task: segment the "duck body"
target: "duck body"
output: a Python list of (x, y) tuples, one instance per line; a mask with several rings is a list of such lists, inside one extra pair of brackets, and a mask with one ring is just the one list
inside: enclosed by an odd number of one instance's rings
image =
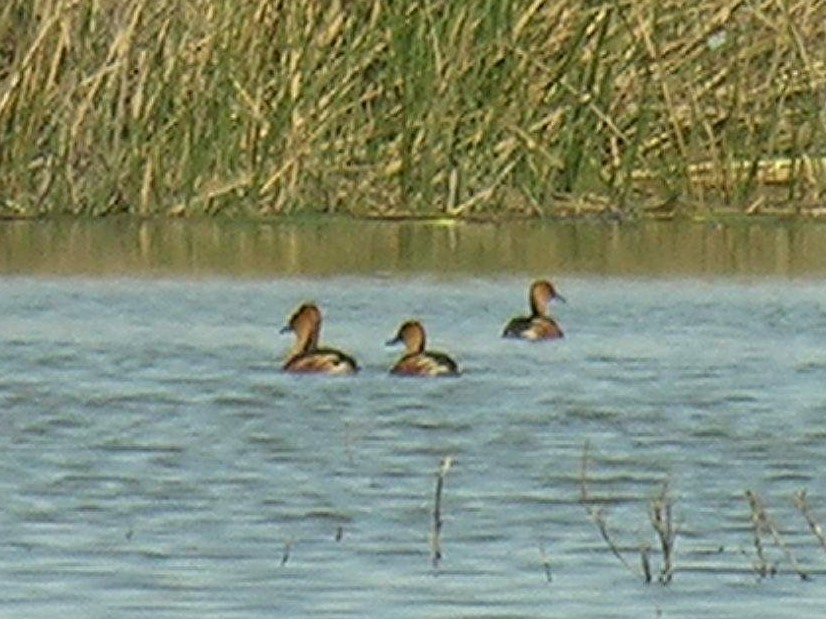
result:
[(406, 349), (405, 353), (390, 370), (391, 374), (403, 376), (421, 376), (425, 377), (446, 376), (457, 376), (460, 372), (456, 363), (447, 353), (425, 350), (426, 336), (423, 325), (417, 321), (409, 321), (402, 324), (394, 338), (387, 341), (388, 346), (404, 342)]
[(359, 366), (353, 357), (334, 348), (322, 347), (318, 344), (322, 320), (321, 313), (317, 306), (311, 303), (304, 303), (291, 316), (287, 325), (281, 329), (281, 333), (294, 332), (297, 338), (283, 367), (286, 372), (305, 374), (327, 374), (340, 375), (353, 374), (359, 370)]
[(391, 368), (390, 373), (395, 375), (410, 376), (445, 376), (458, 375), (459, 371), (456, 362), (451, 358), (447, 354), (435, 351), (426, 351), (426, 352), (406, 354)]
[(525, 316), (514, 318), (508, 323), (503, 332), (503, 337), (522, 339), (532, 341), (563, 338), (564, 334), (559, 326), (552, 318), (543, 316)]
[(565, 335), (558, 324), (549, 314), (548, 307), (551, 300), (556, 299), (565, 302), (564, 298), (558, 294), (552, 284), (546, 280), (537, 280), (531, 286), (529, 292), (529, 299), (531, 314), (527, 316), (515, 317), (508, 322), (503, 331), (502, 336), (508, 338), (522, 339), (531, 341), (561, 339)]
[(314, 373), (319, 373), (339, 375), (352, 374), (358, 371), (359, 367), (354, 358), (338, 350), (330, 348), (320, 348), (291, 356), (284, 364), (283, 369), (288, 372), (305, 374)]

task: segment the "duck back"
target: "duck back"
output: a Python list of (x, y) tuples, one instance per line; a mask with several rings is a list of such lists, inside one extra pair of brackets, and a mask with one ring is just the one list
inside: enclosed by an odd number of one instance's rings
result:
[(415, 353), (405, 355), (395, 364), (391, 370), (391, 374), (406, 376), (455, 376), (459, 374), (458, 366), (454, 360), (445, 353), (434, 351)]
[(533, 341), (538, 340), (563, 338), (564, 334), (558, 324), (552, 319), (548, 317), (538, 316), (534, 317), (520, 317), (512, 319), (506, 326), (503, 332), (502, 336), (508, 338), (513, 338), (524, 339)]
[(284, 371), (295, 373), (355, 374), (360, 369), (354, 358), (340, 351), (329, 348), (319, 348), (293, 355), (284, 365)]

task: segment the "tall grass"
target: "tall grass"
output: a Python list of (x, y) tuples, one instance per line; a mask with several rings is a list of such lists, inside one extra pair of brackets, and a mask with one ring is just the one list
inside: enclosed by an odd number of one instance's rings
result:
[(299, 212), (338, 212), (382, 216), (404, 215), (482, 217), (603, 212), (618, 215), (693, 213), (708, 210), (821, 212), (826, 188), (826, 11), (825, 0), (624, 0), (581, 2), (570, 0), (409, 0), (252, 0), (234, 3), (209, 0), (8, 0), (0, 10), (0, 215), (31, 216), (53, 213), (224, 214), (254, 216)]

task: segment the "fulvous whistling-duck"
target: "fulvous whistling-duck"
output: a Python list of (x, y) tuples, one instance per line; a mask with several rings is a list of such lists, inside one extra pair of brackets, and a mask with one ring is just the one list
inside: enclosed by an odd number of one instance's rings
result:
[(301, 373), (352, 374), (360, 369), (354, 358), (336, 349), (319, 347), (318, 343), (322, 319), (321, 313), (318, 307), (311, 303), (304, 303), (291, 316), (287, 325), (281, 329), (281, 333), (294, 332), (297, 338), (283, 367), (286, 372)]
[(557, 293), (553, 285), (548, 280), (538, 280), (532, 283), (529, 293), (529, 299), (531, 310), (530, 316), (516, 317), (509, 321), (503, 332), (503, 337), (518, 338), (529, 340), (557, 339), (563, 337), (563, 333), (560, 327), (548, 313), (548, 305), (553, 298), (565, 302), (564, 298)]
[(406, 352), (390, 370), (391, 374), (413, 376), (442, 376), (459, 375), (457, 363), (445, 353), (425, 350), (426, 338), (425, 330), (419, 321), (407, 321), (401, 325), (395, 337), (388, 341), (387, 346), (403, 342), (406, 348)]

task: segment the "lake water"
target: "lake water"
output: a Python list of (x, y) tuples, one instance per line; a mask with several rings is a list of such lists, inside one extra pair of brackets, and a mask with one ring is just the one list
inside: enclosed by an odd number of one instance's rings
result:
[[(806, 489), (812, 518), (826, 525), (826, 228), (595, 225), (429, 226), (418, 224), (158, 224), (127, 221), (0, 225), (0, 550), (0, 617), (570, 617), (825, 616), (826, 554), (791, 498)], [(278, 371), (292, 339), (277, 332), (300, 301), (318, 301), (326, 317), (321, 340), (355, 355), (364, 369), (355, 377), (294, 377)], [(401, 351), (382, 345), (411, 316), (425, 322), (431, 347), (452, 353), (465, 372), (457, 379), (396, 379), (386, 373)], [(505, 320), (526, 310), (526, 286), (536, 276), (550, 276), (568, 302), (553, 307), (566, 338), (536, 345), (499, 338)], [(643, 583), (639, 547), (648, 544), (655, 581), (662, 559), (648, 510), (666, 482), (673, 505), (675, 571), (671, 584)], [(442, 493), (441, 561), (435, 567), (430, 553), (436, 476), (444, 457), (454, 457)], [(759, 494), (769, 521), (760, 538), (766, 561), (778, 573), (761, 579), (747, 489)], [(630, 567), (615, 558), (581, 501), (583, 481), (591, 503), (602, 508), (610, 538)]]

